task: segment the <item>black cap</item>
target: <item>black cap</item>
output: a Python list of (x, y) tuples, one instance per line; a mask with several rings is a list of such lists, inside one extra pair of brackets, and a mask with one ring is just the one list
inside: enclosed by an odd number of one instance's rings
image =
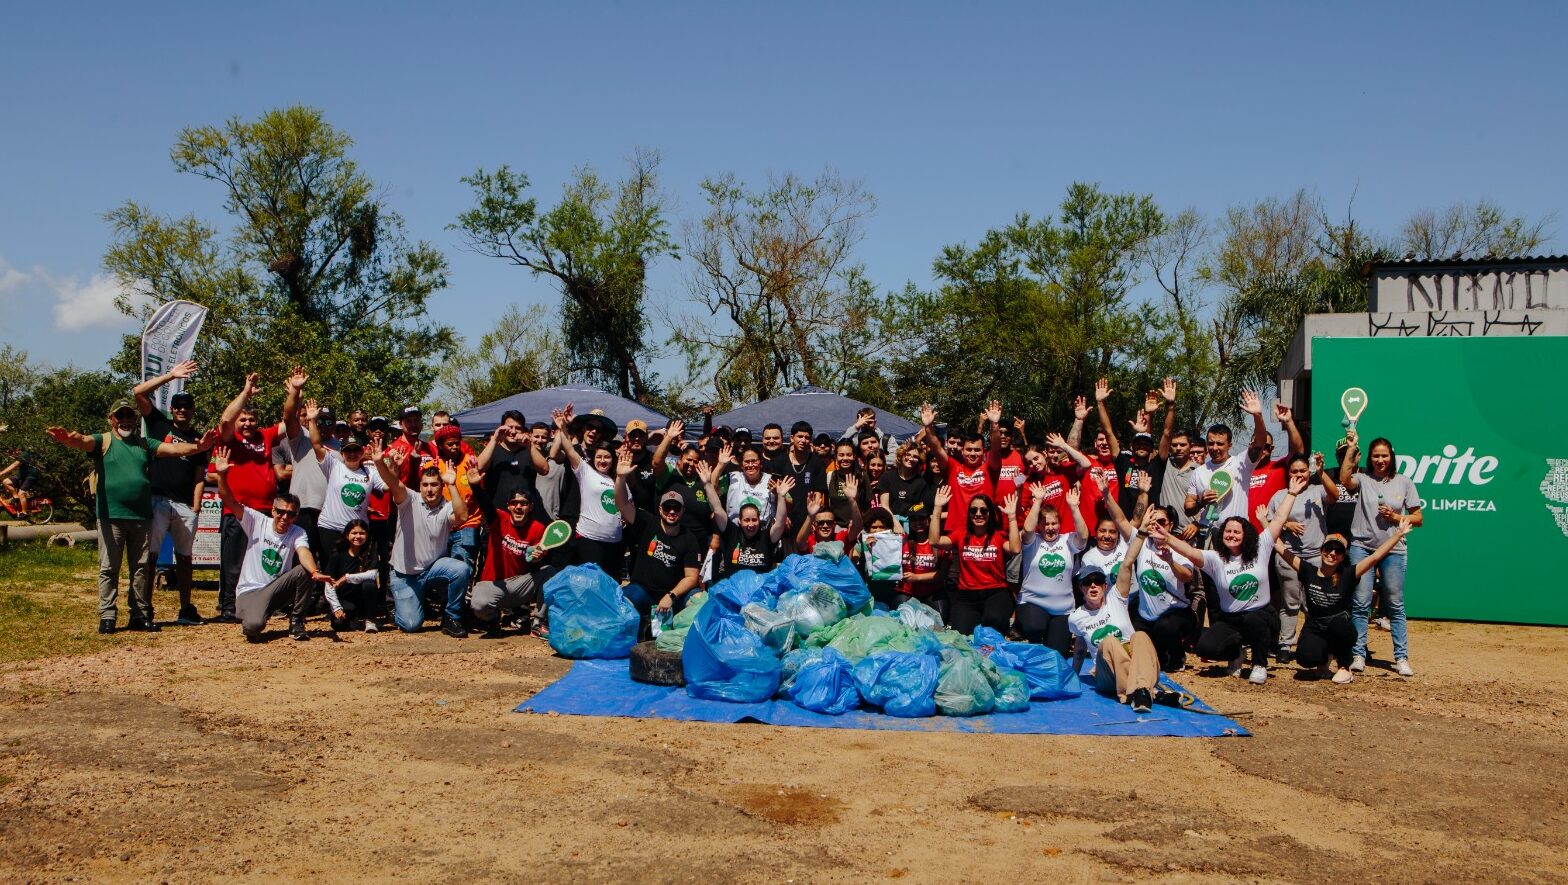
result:
[(1130, 443), (1129, 448), (1134, 448), (1141, 445), (1151, 449), (1156, 448), (1154, 438), (1151, 434), (1139, 432), (1133, 436)]
[(180, 391), (172, 395), (169, 402), (171, 408), (194, 408), (194, 396), (188, 392)]
[(367, 423), (367, 430), (386, 430), (389, 425), (389, 420), (383, 416), (372, 416)]
[(825, 432), (817, 434), (812, 441), (812, 445), (831, 445), (834, 441), (832, 437)]
[(407, 405), (399, 413), (400, 420), (410, 416), (418, 416), (422, 418), (422, 409), (417, 405)]
[(336, 418), (335, 414), (330, 407), (321, 407), (318, 411), (316, 420), (318, 425), (329, 425), (336, 422)]

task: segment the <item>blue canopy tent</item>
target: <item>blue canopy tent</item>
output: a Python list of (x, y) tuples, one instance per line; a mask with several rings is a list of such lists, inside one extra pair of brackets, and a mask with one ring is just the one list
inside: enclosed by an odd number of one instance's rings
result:
[[(868, 404), (813, 386), (807, 385), (781, 395), (716, 416), (713, 420), (714, 426), (725, 425), (733, 428), (746, 427), (751, 431), (754, 439), (760, 439), (762, 428), (769, 423), (779, 423), (787, 435), (793, 422), (804, 420), (811, 424), (815, 432), (827, 432), (835, 438), (855, 422), (858, 411)], [(920, 429), (918, 424), (881, 409), (875, 409), (878, 430), (904, 441)]]
[(485, 436), (498, 427), (505, 411), (518, 410), (530, 421), (549, 421), (552, 410), (572, 402), (576, 415), (584, 415), (598, 409), (622, 431), (628, 422), (639, 419), (647, 423), (651, 431), (659, 429), (669, 423), (667, 418), (641, 404), (591, 387), (562, 386), (521, 393), (456, 413), (453, 417), (458, 421), (465, 436)]

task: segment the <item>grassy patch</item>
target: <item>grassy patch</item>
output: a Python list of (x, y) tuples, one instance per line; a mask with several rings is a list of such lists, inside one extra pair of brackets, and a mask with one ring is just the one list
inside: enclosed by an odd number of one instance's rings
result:
[[(131, 642), (159, 641), (169, 637), (170, 631), (155, 635), (120, 633), (108, 636), (97, 634), (97, 581), (98, 561), (96, 547), (85, 545), (73, 548), (50, 547), (42, 543), (18, 543), (0, 549), (0, 665), (63, 655), (90, 653)], [(155, 593), (154, 606), (160, 620), (171, 618), (177, 609), (177, 597), (173, 592)], [(118, 620), (123, 627), (128, 614), (128, 574), (122, 570)]]

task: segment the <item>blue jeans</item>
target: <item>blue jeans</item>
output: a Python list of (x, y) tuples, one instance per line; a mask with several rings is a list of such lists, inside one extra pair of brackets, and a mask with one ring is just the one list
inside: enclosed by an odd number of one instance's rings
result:
[[(1408, 658), (1408, 632), (1403, 597), (1403, 593), (1407, 564), (1407, 555), (1403, 553), (1390, 553), (1359, 579), (1352, 604), (1352, 613), (1357, 635), (1353, 655), (1366, 657), (1368, 624), (1376, 580), (1382, 579), (1384, 613), (1390, 618), (1395, 661)], [(1371, 556), (1372, 550), (1359, 545), (1351, 545), (1348, 551), (1348, 563), (1351, 568)]]
[(449, 538), (448, 556), (458, 560), (468, 566), (471, 574), (477, 567), (479, 543), (477, 526), (452, 531)]
[[(622, 594), (639, 613), (640, 628), (639, 637), (646, 635), (650, 632), (649, 623), (654, 609), (664, 594), (655, 595), (637, 583), (630, 583), (621, 587)], [(690, 593), (673, 599), (672, 613), (677, 613), (682, 610)]]
[(470, 579), (470, 568), (464, 563), (451, 557), (440, 558), (420, 575), (407, 575), (394, 570), (391, 574), (391, 588), (394, 604), (394, 620), (399, 629), (405, 632), (414, 632), (420, 629), (425, 619), (425, 598), (427, 588), (440, 581), (446, 584), (446, 599), (444, 614), (448, 620), (461, 621), (463, 601)]

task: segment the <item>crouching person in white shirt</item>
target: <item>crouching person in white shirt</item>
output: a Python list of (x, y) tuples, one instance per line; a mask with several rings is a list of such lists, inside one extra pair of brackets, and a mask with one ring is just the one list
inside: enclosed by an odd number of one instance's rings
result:
[(228, 448), (218, 447), (212, 451), (211, 466), (217, 475), (220, 498), (230, 511), (242, 514), (241, 523), (247, 544), (236, 589), (236, 611), (244, 635), (249, 641), (259, 642), (270, 613), (287, 608), (290, 613), (290, 637), (302, 641), (309, 638), (304, 626), (305, 615), (318, 589), (320, 575), (304, 530), (295, 524), (300, 510), (299, 498), (291, 494), (279, 494), (274, 499), (270, 516), (241, 504), (230, 489), (227, 476), (230, 466)]
[(446, 555), (450, 533), (467, 520), (468, 513), (461, 494), (453, 493), (447, 501), (443, 496), (444, 487), (457, 485), (454, 470), (442, 471), (432, 462), (420, 470), (418, 495), (411, 494), (400, 478), (407, 451), (398, 449), (382, 453), (373, 452), (373, 461), (397, 508), (397, 527), (390, 557), (394, 620), (400, 630), (411, 633), (419, 630), (426, 618), (426, 592), (440, 584), (446, 585), (441, 631), (458, 639), (469, 635), (462, 621), (464, 598), (471, 576), (468, 564)]

